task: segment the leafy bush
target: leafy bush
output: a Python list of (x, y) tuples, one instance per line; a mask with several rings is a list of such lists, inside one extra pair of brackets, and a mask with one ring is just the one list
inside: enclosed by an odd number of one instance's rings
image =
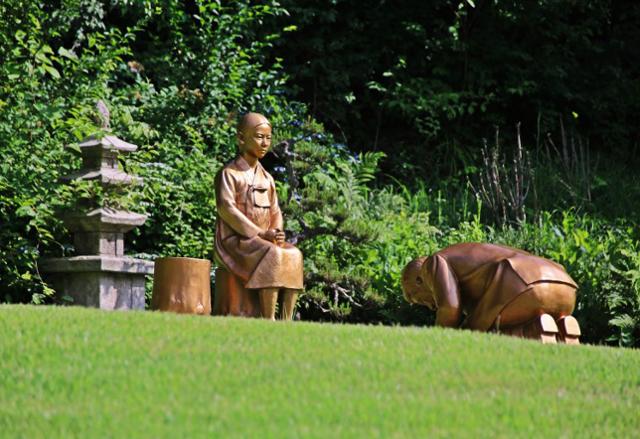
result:
[[(433, 316), (424, 309), (409, 307), (402, 298), (399, 280), (400, 273), (405, 264), (417, 256), (428, 255), (444, 247), (460, 242), (494, 242), (521, 248), (556, 261), (564, 266), (580, 286), (575, 314), (582, 323), (586, 341), (636, 345), (640, 342), (640, 302), (638, 296), (638, 248), (637, 233), (631, 223), (599, 221), (594, 216), (570, 210), (555, 213), (541, 212), (521, 222), (494, 227), (483, 223), (483, 204), (470, 187), (443, 183), (440, 190), (422, 188), (412, 192), (401, 184), (380, 188), (371, 185), (381, 154), (351, 155), (317, 124), (301, 123), (304, 134), (298, 138), (290, 138), (276, 147), (276, 154), (286, 158), (277, 178), (289, 228), (305, 255), (306, 294), (301, 299), (301, 314), (304, 319), (394, 324), (431, 324)], [(282, 129), (280, 137), (291, 134)]]
[(459, 174), (452, 174), (432, 187), (408, 180), (388, 186), (375, 186), (383, 154), (376, 151), (354, 155), (312, 118), (304, 105), (287, 101), (279, 60), (269, 61), (269, 51), (278, 37), (260, 24), (285, 13), (274, 1), (256, 5), (248, 1), (225, 3), (207, 0), (184, 4), (176, 0), (160, 3), (120, 1), (109, 4), (90, 0), (55, 3), (11, 0), (1, 3), (0, 52), (0, 255), (0, 301), (38, 303), (56, 300), (38, 273), (38, 258), (73, 254), (69, 239), (55, 212), (79, 199), (99, 194), (90, 184), (56, 185), (57, 178), (79, 167), (79, 159), (63, 148), (99, 130), (94, 109), (96, 99), (103, 99), (111, 109), (113, 133), (140, 146), (139, 151), (121, 162), (127, 171), (145, 178), (145, 186), (113, 202), (150, 215), (146, 225), (131, 234), (128, 250), (145, 256), (174, 255), (209, 257), (213, 246), (215, 211), (213, 177), (222, 164), (235, 154), (234, 127), (237, 114), (249, 109), (263, 112), (273, 121), (277, 138), (273, 154), (264, 163), (275, 173), (289, 236), (305, 253), (306, 294), (300, 299), (300, 313), (305, 319), (394, 324), (431, 324), (433, 317), (420, 307), (409, 307), (400, 296), (399, 275), (407, 261), (460, 241), (498, 242), (523, 248), (562, 263), (581, 286), (576, 314), (583, 324), (586, 340), (637, 346), (640, 342), (640, 250), (633, 222), (607, 222), (584, 210), (569, 210), (562, 213), (536, 212), (517, 224), (494, 227), (484, 223), (486, 206), (471, 191), (466, 177), (476, 171), (472, 163)]
[(449, 177), (451, 161), (473, 157), (478, 151), (477, 139), (490, 136), (494, 125), (505, 127), (523, 122), (523, 138), (527, 143), (552, 131), (558, 142), (559, 117), (574, 118), (585, 140), (590, 140), (594, 149), (622, 161), (637, 155), (638, 138), (635, 120), (638, 113), (640, 51), (637, 42), (640, 35), (640, 4), (634, 0), (574, 2), (542, 1), (527, 2), (414, 0), (400, 3), (363, 0), (359, 2), (306, 0), (282, 0), (284, 7), (290, 10), (296, 25), (291, 38), (278, 39), (276, 53), (284, 58), (284, 70), (292, 76), (289, 85), (296, 97), (310, 103), (312, 114), (360, 150), (380, 149), (388, 153), (385, 170), (393, 169), (397, 177), (408, 168), (421, 173), (422, 178), (437, 179)]
[(78, 165), (69, 153), (64, 151), (64, 145), (78, 140), (96, 129), (91, 117), (96, 97), (109, 95), (108, 80), (128, 51), (126, 43), (128, 38), (116, 29), (103, 33), (86, 35), (86, 43), (81, 56), (65, 48), (60, 41), (62, 30), (58, 22), (59, 14), (49, 17), (38, 2), (3, 2), (0, 9), (4, 18), (0, 34), (0, 108), (0, 235), (0, 283), (3, 287), (0, 296), (5, 301), (31, 300), (39, 302), (54, 292), (42, 283), (37, 268), (37, 261), (43, 251), (54, 250), (58, 253), (65, 253), (65, 245), (60, 240), (65, 235), (53, 211), (72, 196), (68, 190), (55, 184), (58, 178)]
[(105, 101), (111, 110), (113, 131), (121, 137), (140, 146), (139, 152), (122, 162), (127, 170), (146, 179), (142, 194), (134, 192), (119, 204), (139, 204), (135, 209), (150, 214), (147, 226), (134, 234), (130, 248), (137, 253), (182, 255), (208, 257), (212, 247), (215, 213), (213, 178), (218, 167), (235, 152), (233, 136), (236, 114), (250, 108), (274, 114), (284, 102), (278, 91), (282, 80), (275, 65), (268, 66), (261, 62), (273, 36), (257, 33), (258, 24), (268, 16), (281, 13), (275, 2), (253, 5), (247, 1), (224, 5), (214, 1), (202, 1), (190, 6), (179, 2), (117, 2), (108, 6), (99, 1), (64, 1), (59, 4), (14, 0), (0, 4), (0, 57), (4, 60), (0, 66), (0, 243), (0, 298), (4, 301), (43, 301), (54, 292), (39, 279), (37, 260), (45, 254), (60, 256), (72, 253), (68, 238), (54, 211), (89, 193), (87, 184), (68, 188), (56, 184), (57, 179), (80, 165), (64, 147), (99, 131), (94, 109), (97, 98)]
[(418, 255), (426, 255), (457, 242), (494, 242), (521, 248), (556, 261), (565, 266), (580, 286), (575, 314), (582, 323), (586, 341), (636, 345), (640, 342), (640, 302), (638, 298), (638, 244), (635, 230), (625, 222), (611, 223), (569, 210), (561, 213), (542, 212), (534, 220), (494, 227), (482, 223), (483, 204), (468, 187), (453, 189), (445, 183), (442, 190), (421, 189), (412, 193), (401, 185), (375, 189), (371, 184), (381, 154), (350, 155), (317, 125), (307, 124), (305, 137), (281, 143), (275, 150), (283, 157), (285, 151), (291, 159), (280, 169), (281, 195), (287, 215), (287, 225), (304, 252), (307, 290), (301, 301), (302, 318), (352, 322), (418, 324), (430, 324), (433, 317), (424, 310), (409, 308), (402, 299), (398, 276), (406, 263)]

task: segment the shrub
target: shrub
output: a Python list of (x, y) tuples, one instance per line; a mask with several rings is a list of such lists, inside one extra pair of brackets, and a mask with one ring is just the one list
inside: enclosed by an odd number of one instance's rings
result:
[(112, 112), (112, 131), (141, 148), (122, 162), (127, 171), (145, 178), (145, 186), (112, 202), (148, 213), (148, 222), (132, 234), (129, 249), (136, 254), (209, 257), (212, 249), (215, 217), (213, 177), (224, 161), (235, 155), (234, 127), (237, 114), (249, 109), (264, 112), (274, 123), (276, 138), (274, 152), (265, 165), (275, 173), (289, 236), (304, 252), (307, 291), (300, 301), (300, 313), (305, 319), (394, 324), (430, 324), (434, 317), (418, 307), (409, 307), (400, 296), (399, 275), (407, 261), (460, 241), (500, 241), (561, 262), (581, 286), (576, 314), (582, 322), (587, 340), (637, 346), (640, 342), (640, 251), (633, 223), (605, 221), (585, 212), (544, 213), (519, 217), (521, 223), (492, 227), (481, 222), (486, 206), (474, 196), (465, 179), (473, 167), (430, 188), (409, 181), (381, 187), (375, 185), (382, 153), (353, 154), (310, 117), (304, 105), (286, 101), (278, 59), (270, 63), (267, 52), (277, 35), (263, 32), (262, 21), (283, 13), (275, 1), (257, 5), (245, 0), (224, 5), (216, 1), (182, 2), (115, 2), (107, 9), (101, 1), (63, 1), (59, 4), (12, 0), (0, 4), (3, 22), (0, 32), (0, 234), (0, 301), (52, 301), (54, 292), (41, 281), (36, 261), (44, 255), (72, 255), (73, 249), (55, 211), (95, 192), (91, 185), (78, 184), (68, 187), (55, 184), (59, 177), (78, 168), (78, 159), (63, 148), (99, 130), (94, 109), (97, 98), (106, 101)]
[[(562, 264), (580, 286), (575, 314), (583, 326), (585, 341), (635, 346), (640, 342), (639, 262), (637, 233), (630, 223), (622, 221), (611, 223), (576, 211), (542, 212), (533, 220), (495, 227), (481, 223), (483, 203), (466, 188), (455, 191), (445, 184), (443, 190), (420, 189), (412, 193), (400, 185), (375, 189), (371, 184), (380, 155), (349, 156), (323, 132), (309, 133), (306, 139), (324, 138), (324, 146), (307, 140), (287, 143), (291, 168), (282, 174), (296, 175), (296, 180), (304, 182), (292, 198), (290, 184), (286, 183), (281, 188), (282, 199), (290, 200), (285, 209), (305, 255), (307, 291), (301, 300), (301, 313), (304, 318), (338, 321), (395, 324), (431, 324), (433, 317), (425, 310), (409, 308), (402, 298), (399, 279), (403, 266), (416, 256), (427, 255), (457, 242), (494, 242), (521, 248)], [(335, 153), (330, 161), (326, 160), (327, 150)]]
[(0, 5), (2, 24), (0, 33), (0, 141), (0, 243), (0, 300), (41, 302), (54, 293), (39, 278), (37, 260), (45, 254), (65, 256), (74, 250), (54, 212), (88, 190), (87, 186), (63, 187), (55, 184), (59, 177), (78, 167), (78, 160), (62, 147), (99, 131), (94, 112), (96, 100), (103, 99), (111, 110), (114, 133), (141, 147), (138, 153), (122, 162), (128, 171), (147, 179), (142, 193), (133, 193), (121, 201), (149, 214), (148, 226), (135, 232), (130, 248), (135, 252), (153, 255), (166, 254), (205, 257), (211, 252), (215, 209), (212, 178), (220, 164), (234, 153), (233, 131), (236, 114), (250, 108), (275, 114), (284, 101), (277, 91), (282, 81), (276, 66), (263, 64), (264, 53), (274, 36), (260, 33), (258, 24), (269, 15), (282, 13), (274, 1), (255, 6), (246, 0), (226, 6), (214, 1), (200, 1), (193, 7), (174, 0), (156, 6), (149, 2), (116, 2), (108, 7), (100, 1), (64, 1), (59, 4), (11, 0)]

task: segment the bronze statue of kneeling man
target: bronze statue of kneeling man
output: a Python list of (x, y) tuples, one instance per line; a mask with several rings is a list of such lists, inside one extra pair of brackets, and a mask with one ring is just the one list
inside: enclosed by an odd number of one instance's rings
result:
[(262, 114), (248, 113), (240, 120), (237, 136), (239, 155), (219, 172), (215, 179), (217, 210), (218, 214), (215, 241), (215, 257), (219, 267), (216, 273), (216, 295), (214, 305), (214, 315), (229, 315), (275, 319), (276, 305), (280, 300), (282, 320), (291, 320), (294, 311), (298, 293), (303, 287), (303, 260), (301, 252), (295, 247), (285, 241), (282, 212), (279, 207), (274, 180), (259, 162), (267, 153), (271, 145), (272, 130), (270, 122)]
[(521, 250), (499, 245), (479, 243), (461, 243), (443, 249), (428, 257), (420, 257), (410, 262), (402, 272), (402, 287), (405, 299), (409, 302), (424, 305), (436, 312), (436, 325), (483, 331), (491, 331), (516, 336), (537, 339), (545, 343), (563, 342), (569, 344), (579, 344), (580, 329), (577, 320), (571, 316), (575, 306), (577, 285), (559, 264)]

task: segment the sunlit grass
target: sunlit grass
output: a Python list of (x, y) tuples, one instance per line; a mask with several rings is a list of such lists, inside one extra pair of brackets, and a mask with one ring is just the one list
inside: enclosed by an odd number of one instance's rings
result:
[(452, 330), (275, 322), (153, 313), (109, 312), (76, 308), (0, 306), (0, 437), (301, 437), (428, 437), (633, 437), (640, 430), (640, 351), (590, 346), (551, 346), (504, 337)]

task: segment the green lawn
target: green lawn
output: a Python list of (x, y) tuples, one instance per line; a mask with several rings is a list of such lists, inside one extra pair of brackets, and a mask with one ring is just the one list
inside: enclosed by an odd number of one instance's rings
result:
[(640, 433), (640, 351), (590, 346), (551, 346), (511, 338), (460, 331), (436, 329), (270, 322), (244, 319), (198, 317), (146, 312), (112, 312), (66, 307), (0, 306), (0, 437), (103, 437), (360, 437), (638, 437)]

